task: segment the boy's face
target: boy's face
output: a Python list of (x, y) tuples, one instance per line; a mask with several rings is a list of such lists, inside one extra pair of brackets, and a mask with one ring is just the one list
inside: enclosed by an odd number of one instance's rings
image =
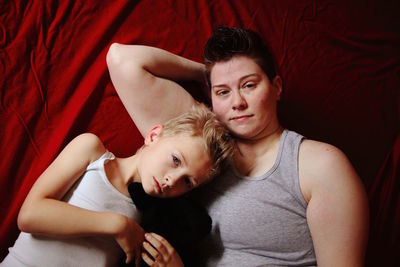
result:
[(220, 121), (224, 123), (231, 132), (240, 138), (249, 139), (257, 139), (267, 134), (279, 125), (277, 120), (276, 105), (281, 93), (281, 84), (278, 75), (271, 83), (266, 75), (253, 59), (245, 56), (237, 56), (227, 61), (217, 62), (212, 68), (210, 75), (212, 104), (214, 113), (216, 114)]
[(153, 129), (151, 133), (146, 137), (145, 142), (146, 146), (142, 151), (138, 168), (138, 173), (142, 183), (145, 192), (151, 196), (160, 197), (173, 197), (181, 195), (207, 181), (211, 166), (209, 157), (205, 149), (203, 141), (200, 137), (193, 137), (182, 134), (165, 137), (159, 137), (159, 133)]

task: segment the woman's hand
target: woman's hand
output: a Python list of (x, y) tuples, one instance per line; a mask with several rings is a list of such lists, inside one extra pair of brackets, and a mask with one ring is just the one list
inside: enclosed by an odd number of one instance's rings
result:
[(126, 264), (130, 263), (134, 258), (135, 262), (135, 266), (139, 266), (140, 261), (141, 257), (140, 258), (141, 252), (141, 246), (144, 240), (144, 236), (145, 232), (141, 226), (133, 220), (125, 216), (117, 214), (118, 222), (116, 227), (116, 231), (114, 235), (115, 239), (126, 255)]
[(143, 242), (143, 248), (144, 252), (142, 254), (143, 259), (149, 266), (154, 267), (184, 267), (183, 263), (180, 257), (176, 251), (168, 241), (164, 238), (154, 233), (145, 233), (145, 242)]

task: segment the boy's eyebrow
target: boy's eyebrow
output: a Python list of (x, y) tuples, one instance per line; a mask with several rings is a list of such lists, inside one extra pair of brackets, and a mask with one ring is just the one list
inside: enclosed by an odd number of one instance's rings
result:
[(183, 153), (179, 152), (182, 158), (182, 160), (185, 166), (187, 166), (187, 163)]

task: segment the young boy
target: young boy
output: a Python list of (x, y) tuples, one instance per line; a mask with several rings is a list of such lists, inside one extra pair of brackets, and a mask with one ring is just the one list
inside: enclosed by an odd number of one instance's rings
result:
[[(115, 266), (119, 264), (124, 252), (126, 256), (126, 262), (133, 260), (138, 264), (145, 233), (138, 223), (139, 215), (129, 195), (128, 185), (133, 182), (140, 182), (147, 194), (161, 198), (179, 196), (206, 182), (217, 174), (233, 153), (233, 144), (228, 133), (212, 112), (203, 105), (193, 106), (191, 111), (169, 121), (162, 126), (158, 125), (154, 126), (145, 138), (144, 145), (133, 156), (126, 158), (117, 158), (103, 146), (99, 138), (92, 134), (83, 134), (72, 140), (38, 179), (32, 188), (21, 208), (18, 218), (18, 225), (22, 232), (0, 266)], [(147, 233), (143, 248), (149, 255), (155, 255), (151, 245), (160, 246), (159, 236)]]

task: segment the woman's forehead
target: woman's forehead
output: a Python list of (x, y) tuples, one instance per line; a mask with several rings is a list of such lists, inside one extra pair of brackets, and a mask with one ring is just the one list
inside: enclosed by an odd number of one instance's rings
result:
[(222, 83), (245, 76), (247, 76), (253, 73), (257, 73), (262, 72), (261, 68), (258, 65), (252, 58), (245, 56), (237, 56), (228, 60), (215, 63), (210, 72), (210, 77), (212, 84), (222, 82)]

